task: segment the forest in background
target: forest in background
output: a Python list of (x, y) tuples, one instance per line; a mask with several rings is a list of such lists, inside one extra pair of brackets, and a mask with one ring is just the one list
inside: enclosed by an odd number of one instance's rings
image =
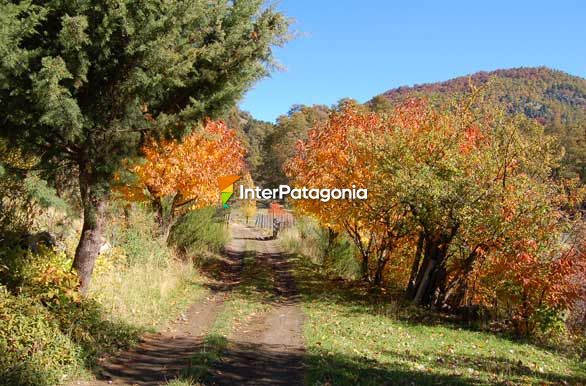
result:
[[(584, 183), (586, 179), (586, 80), (560, 71), (540, 67), (531, 68), (504, 69), (491, 72), (481, 72), (438, 83), (396, 88), (374, 97), (364, 104), (374, 111), (381, 112), (389, 111), (395, 105), (410, 97), (427, 97), (435, 101), (439, 101), (469, 92), (471, 85), (478, 87), (490, 83), (483, 96), (487, 102), (501, 105), (511, 114), (519, 113), (536, 120), (544, 126), (546, 133), (554, 135), (563, 147), (565, 152), (561, 165), (555, 172), (569, 178), (579, 176)], [(292, 106), (288, 113), (279, 117), (275, 124), (255, 120), (248, 113), (234, 110), (228, 119), (232, 127), (241, 129), (249, 144), (249, 161), (255, 180), (271, 186), (285, 181), (281, 166), (287, 158), (291, 156), (297, 140), (306, 138), (308, 130), (317, 123), (325, 120), (330, 110), (338, 108), (352, 98), (341, 100), (337, 106), (316, 105), (312, 106), (302, 105)], [(261, 162), (260, 154), (266, 154)]]

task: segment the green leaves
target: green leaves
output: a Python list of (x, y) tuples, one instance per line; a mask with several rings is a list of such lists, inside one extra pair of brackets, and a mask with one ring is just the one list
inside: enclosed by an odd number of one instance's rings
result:
[(46, 57), (42, 59), (42, 67), (38, 74), (32, 76), (33, 82), (33, 92), (35, 101), (42, 114), (39, 118), (40, 123), (54, 128), (58, 131), (68, 140), (74, 140), (80, 135), (83, 124), (83, 119), (81, 111), (76, 101), (72, 96), (70, 91), (65, 87), (61, 85), (61, 81), (74, 78), (68, 70), (65, 61), (60, 57)]
[(65, 211), (68, 207), (67, 203), (57, 195), (55, 189), (48, 186), (46, 181), (41, 179), (34, 174), (26, 177), (23, 181), (23, 185), (28, 196), (28, 201), (36, 203), (43, 208), (47, 208), (51, 207)]
[(68, 51), (79, 50), (90, 41), (85, 31), (88, 27), (88, 21), (86, 16), (76, 16), (72, 17), (65, 15), (62, 21), (62, 28), (58, 36), (60, 44)]
[[(26, 141), (28, 146), (47, 155), (46, 160), (78, 160), (82, 154), (91, 163), (105, 163), (103, 179), (108, 179), (122, 158), (136, 155), (141, 133), (149, 132), (154, 136), (180, 137), (185, 134), (185, 127), (204, 118), (217, 116), (232, 106), (253, 83), (267, 74), (272, 63), (272, 45), (283, 43), (287, 38), (288, 21), (272, 8), (262, 9), (262, 1), (234, 2), (224, 0), (210, 3), (206, 1), (122, 0), (111, 2), (81, 0), (74, 2), (47, 2), (36, 6), (29, 2), (3, 2), (0, 6), (0, 61), (0, 102), (7, 113), (7, 121), (0, 134)], [(152, 123), (160, 119), (158, 126)]]
[(33, 5), (31, 0), (19, 2), (17, 5), (11, 2), (3, 1), (0, 7), (0, 89), (4, 89), (10, 87), (9, 81), (11, 75), (24, 75), (29, 69), (29, 60), (37, 54), (34, 50), (30, 50), (26, 47), (23, 47), (22, 42), (26, 39), (33, 39), (38, 33), (37, 28), (42, 21), (46, 18), (47, 10), (41, 6)]

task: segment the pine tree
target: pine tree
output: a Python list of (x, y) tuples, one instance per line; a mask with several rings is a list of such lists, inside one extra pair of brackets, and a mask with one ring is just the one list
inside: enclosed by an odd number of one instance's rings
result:
[(262, 0), (233, 1), (225, 0), (96, 0), (12, 1), (1, 0), (0, 8), (0, 105), (3, 112), (0, 122), (0, 134), (29, 151), (39, 153), (46, 168), (69, 163), (72, 176), (78, 175), (84, 215), (83, 229), (74, 260), (74, 268), (80, 275), (82, 292), (87, 289), (101, 240), (103, 218), (108, 199), (112, 177), (124, 158), (135, 156), (146, 137), (176, 138), (186, 134), (196, 122), (207, 116), (215, 117), (233, 105), (254, 82), (268, 74), (272, 64), (272, 46), (284, 43), (288, 36), (288, 20), (272, 8), (263, 9)]

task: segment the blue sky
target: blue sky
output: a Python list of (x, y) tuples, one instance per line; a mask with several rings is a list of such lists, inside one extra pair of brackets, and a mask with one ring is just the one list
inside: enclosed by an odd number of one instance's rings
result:
[(449, 1), (421, 1), (281, 0), (276, 7), (295, 20), (292, 28), (300, 35), (282, 48), (275, 49), (275, 57), (286, 68), (257, 83), (241, 102), (241, 108), (251, 112), (256, 118), (271, 121), (281, 114), (285, 114), (293, 104), (332, 104), (344, 97), (350, 97), (362, 102), (393, 87), (445, 80), (477, 71), (512, 67), (544, 65), (586, 78), (586, 1)]

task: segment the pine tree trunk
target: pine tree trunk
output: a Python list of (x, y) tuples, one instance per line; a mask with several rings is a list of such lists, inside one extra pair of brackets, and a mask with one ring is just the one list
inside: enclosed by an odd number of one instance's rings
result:
[(76, 250), (72, 268), (76, 271), (80, 279), (80, 292), (85, 294), (88, 290), (93, 270), (102, 242), (103, 225), (107, 203), (107, 195), (99, 186), (92, 174), (80, 166), (80, 189), (84, 215), (81, 236)]

